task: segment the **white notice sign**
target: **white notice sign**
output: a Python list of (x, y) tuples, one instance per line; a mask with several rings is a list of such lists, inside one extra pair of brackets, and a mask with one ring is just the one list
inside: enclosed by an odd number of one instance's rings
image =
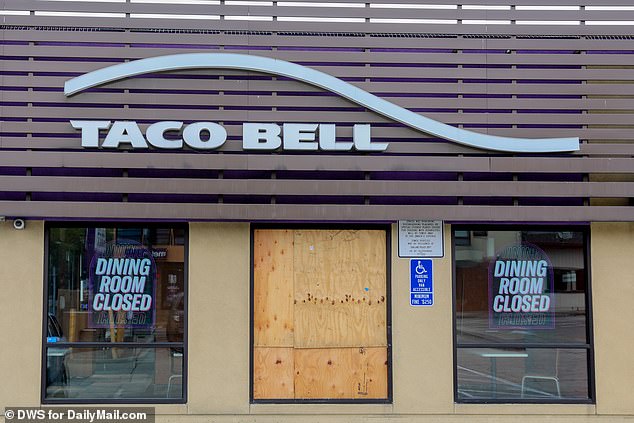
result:
[(399, 229), (398, 241), (399, 243), (399, 257), (434, 257), (438, 258), (444, 256), (444, 252), (443, 221), (411, 220), (398, 221)]

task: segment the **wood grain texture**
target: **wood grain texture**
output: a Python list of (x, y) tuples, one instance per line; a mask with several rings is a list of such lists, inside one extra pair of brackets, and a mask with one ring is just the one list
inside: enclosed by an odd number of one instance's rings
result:
[(295, 234), (294, 274), (295, 286), (295, 348), (386, 346), (386, 295), (385, 232), (365, 230), (297, 230)]
[(292, 348), (275, 348), (255, 347), (253, 350), (253, 395), (254, 399), (290, 399), (294, 398), (294, 353)]
[(295, 397), (307, 399), (330, 399), (387, 398), (387, 348), (331, 348), (329, 349), (295, 349)]
[(287, 230), (255, 230), (254, 238), (254, 345), (270, 347), (293, 347), (294, 328), (293, 317), (293, 231)]
[(322, 399), (387, 398), (386, 237), (384, 230), (254, 230), (254, 384), (253, 391), (254, 399)]
[(385, 232), (376, 230), (296, 230), (294, 238), (294, 262), (295, 300), (299, 303), (305, 300), (316, 301), (320, 303), (333, 300), (342, 304), (354, 300), (377, 298), (385, 295), (386, 262), (385, 257), (386, 251)]
[(367, 301), (338, 303), (316, 303), (296, 304), (295, 309), (295, 348), (361, 347), (387, 346), (386, 321), (386, 307), (384, 297), (382, 299), (372, 299)]

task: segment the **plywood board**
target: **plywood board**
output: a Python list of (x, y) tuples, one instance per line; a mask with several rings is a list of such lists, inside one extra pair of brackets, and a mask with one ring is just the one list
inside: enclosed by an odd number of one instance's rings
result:
[(386, 305), (384, 297), (340, 303), (336, 302), (299, 303), (295, 305), (295, 348), (352, 347), (374, 347), (387, 345), (386, 318)]
[(358, 299), (367, 296), (379, 297), (385, 295), (386, 283), (386, 248), (385, 231), (375, 230), (296, 230), (294, 238), (294, 262), (295, 300), (299, 302), (306, 299), (331, 300), (341, 301), (350, 298)]
[(254, 345), (270, 347), (292, 347), (294, 335), (293, 300), (293, 230), (256, 230), (254, 234), (254, 255), (253, 259), (254, 267)]
[(386, 246), (385, 232), (377, 230), (296, 230), (294, 240), (295, 319), (295, 348), (301, 348), (386, 346)]
[(387, 398), (386, 236), (384, 231), (369, 230), (255, 230), (254, 235), (254, 399), (266, 399)]
[(356, 389), (354, 392), (354, 398), (367, 398), (372, 399), (387, 398), (388, 392), (388, 370), (387, 347), (380, 348), (361, 348), (352, 350), (353, 362), (357, 362), (357, 373), (353, 373), (351, 377), (356, 384)]
[(255, 347), (253, 350), (253, 361), (254, 365), (253, 370), (253, 393), (254, 399), (290, 399), (294, 398), (294, 354), (292, 348), (273, 348)]
[(330, 348), (328, 349), (295, 349), (295, 399), (328, 399), (387, 398), (387, 348)]

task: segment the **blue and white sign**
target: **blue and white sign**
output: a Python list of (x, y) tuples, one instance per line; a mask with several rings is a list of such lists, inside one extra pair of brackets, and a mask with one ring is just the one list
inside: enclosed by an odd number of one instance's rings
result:
[(410, 302), (411, 306), (432, 306), (434, 301), (433, 298), (433, 293), (411, 293)]
[(412, 259), (410, 262), (410, 305), (415, 306), (433, 306), (433, 262), (429, 259)]

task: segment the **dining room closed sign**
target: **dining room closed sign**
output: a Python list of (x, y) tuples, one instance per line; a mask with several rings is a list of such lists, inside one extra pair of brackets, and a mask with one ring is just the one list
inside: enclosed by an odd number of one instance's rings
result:
[(499, 251), (489, 265), (489, 328), (494, 329), (553, 329), (555, 324), (554, 307), (554, 276), (553, 267), (547, 255), (539, 248), (529, 243), (522, 242), (508, 246)]

